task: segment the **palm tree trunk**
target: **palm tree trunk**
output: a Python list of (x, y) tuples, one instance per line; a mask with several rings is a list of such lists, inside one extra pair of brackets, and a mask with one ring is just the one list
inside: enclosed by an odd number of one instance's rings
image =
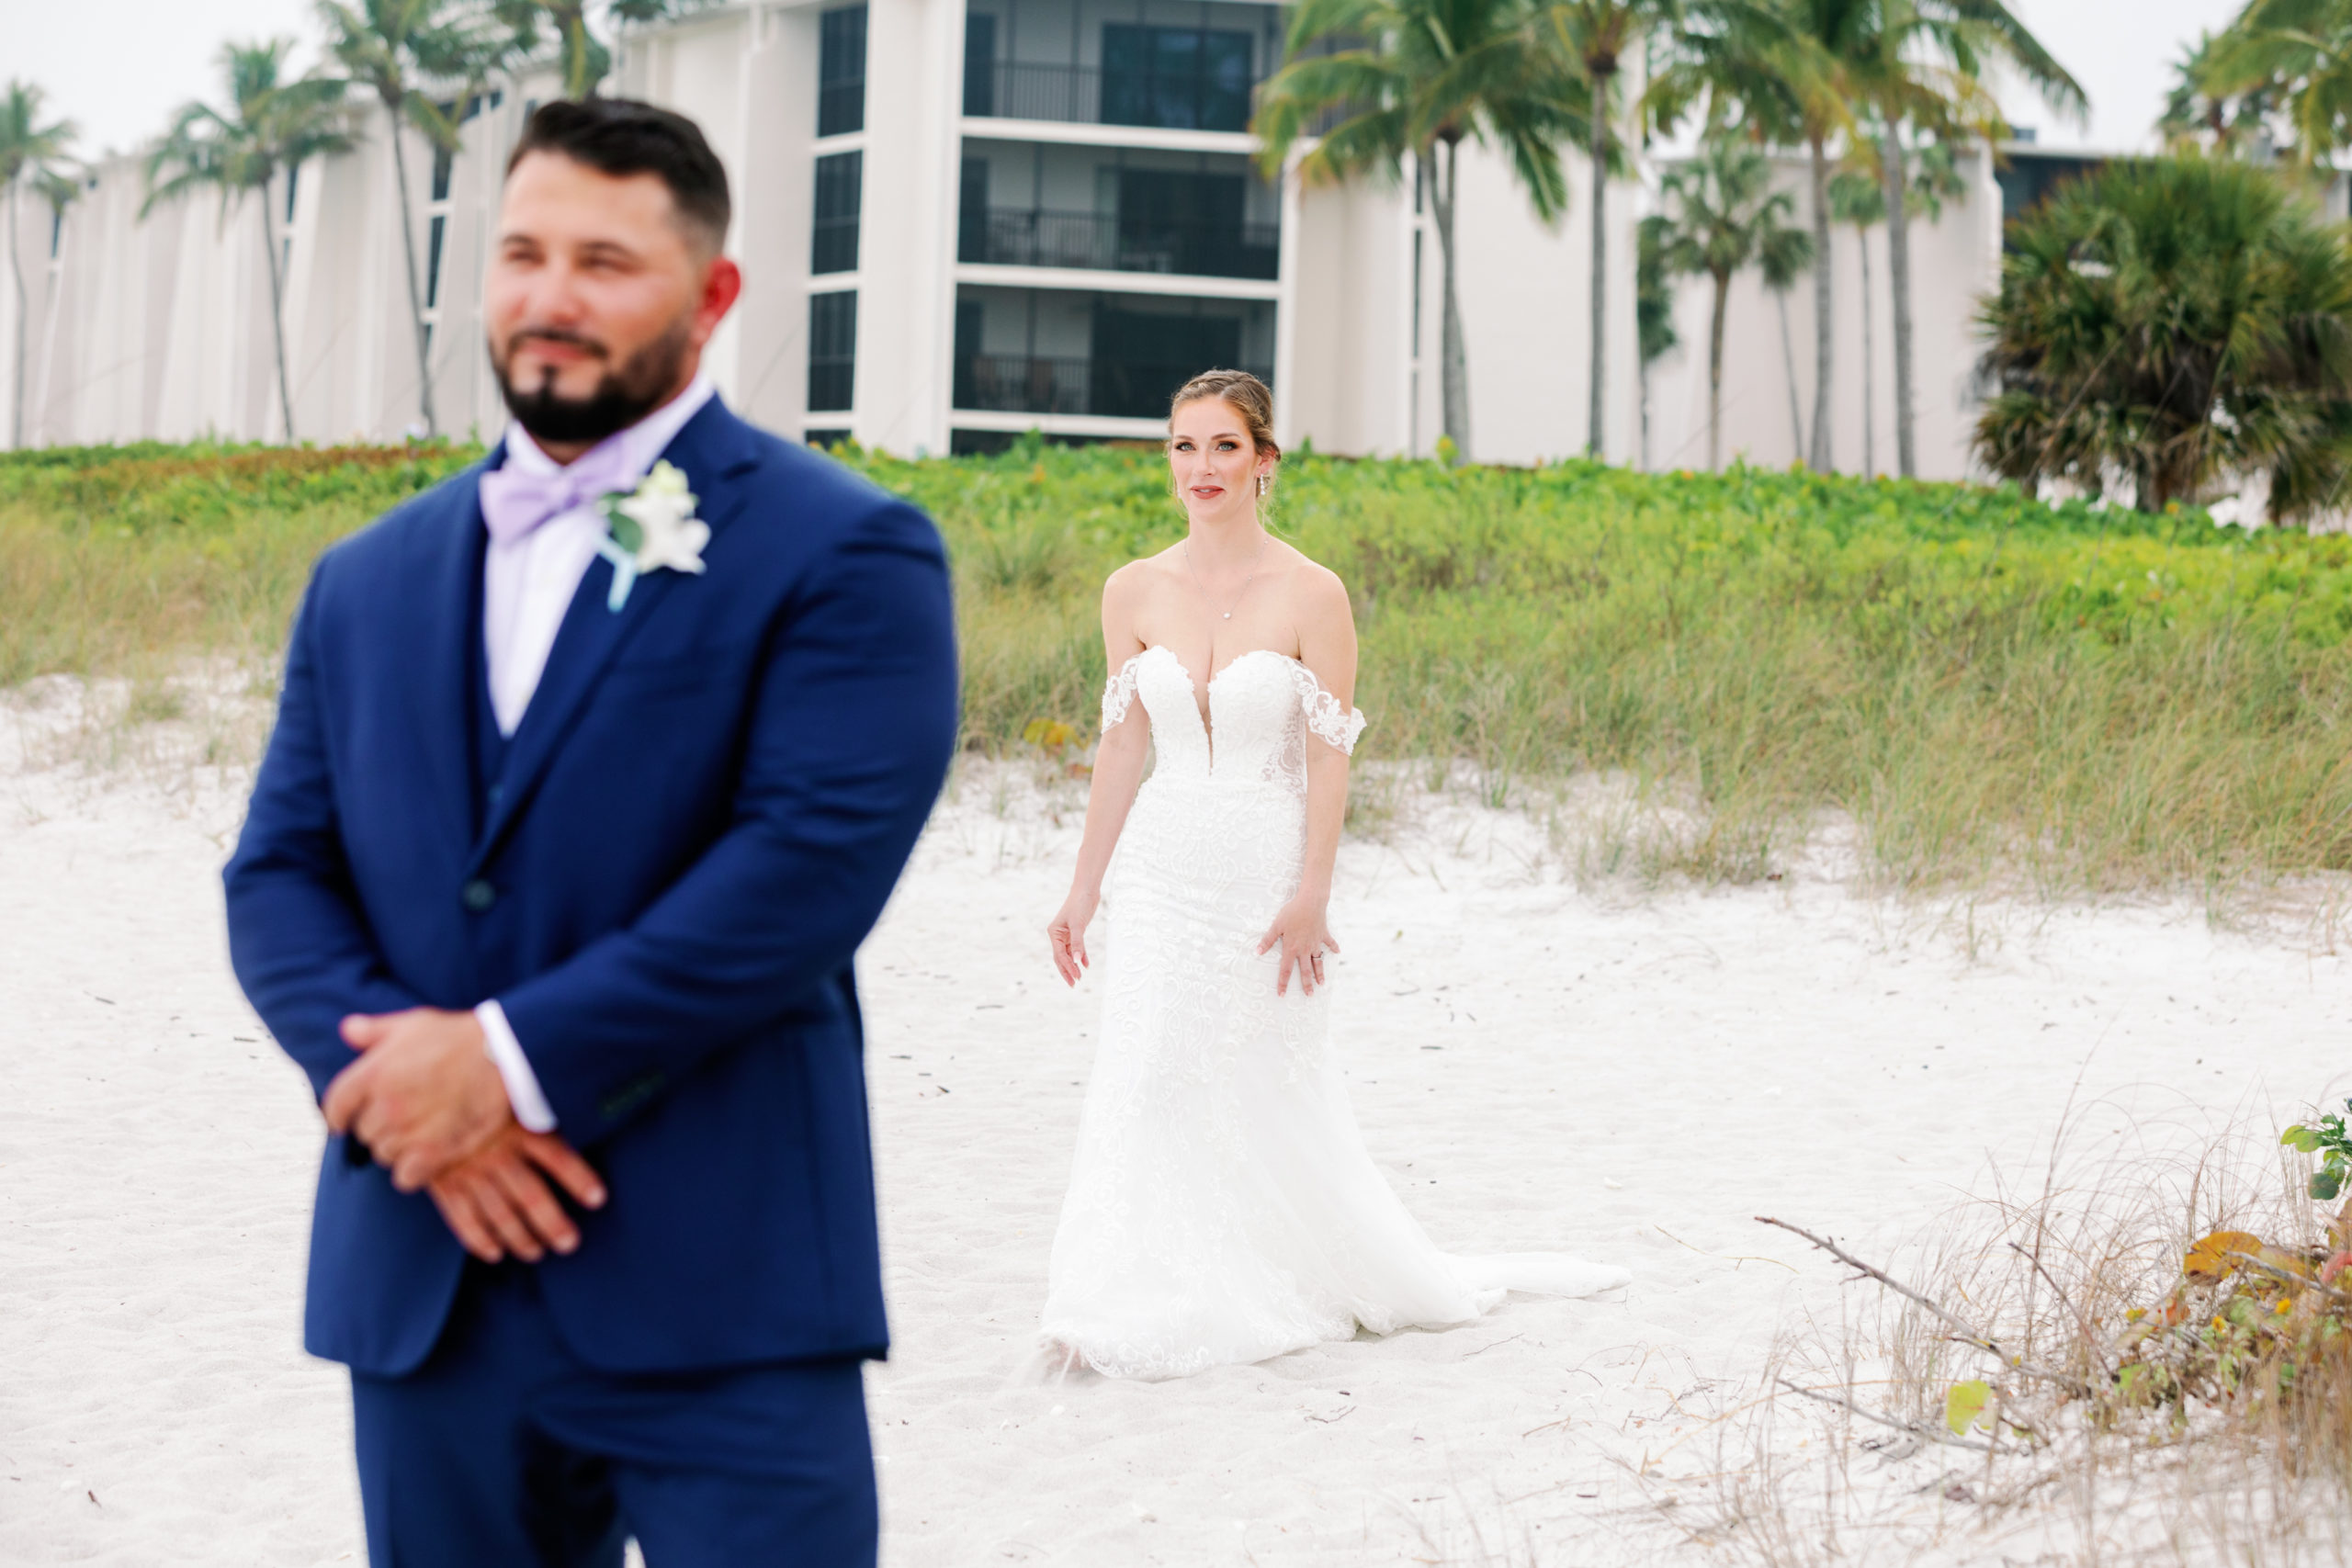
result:
[(278, 250), (271, 208), (273, 195), (270, 185), (265, 181), (258, 193), (270, 286), (273, 338), (285, 442), (290, 446), (296, 440), (290, 397), (290, 387), (283, 332), (282, 301), (283, 293)]
[(28, 358), (26, 338), (28, 321), (28, 296), (23, 275), (18, 238), (19, 181), (13, 180), (0, 189), (0, 199), (6, 199), (8, 209), (7, 242), (17, 298), (16, 330), (14, 339), (14, 390), (12, 400), (11, 450), (23, 448), (25, 381)]
[(567, 97), (582, 101), (588, 95), (587, 73), (589, 61), (584, 16), (576, 10), (568, 14), (564, 26), (565, 35), (562, 51)]
[(1728, 292), (1731, 278), (1727, 273), (1713, 274), (1714, 290), (1710, 336), (1708, 441), (1708, 465), (1710, 472), (1720, 471), (1720, 422), (1724, 349)]
[(1833, 310), (1831, 296), (1831, 221), (1828, 191), (1829, 172), (1823, 136), (1815, 132), (1809, 140), (1813, 227), (1815, 262), (1813, 270), (1816, 334), (1816, 361), (1811, 446), (1805, 461), (1817, 472), (1831, 472), (1833, 462), (1829, 414), (1833, 375)]
[(1590, 342), (1588, 456), (1596, 459), (1602, 456), (1604, 423), (1605, 274), (1607, 253), (1604, 218), (1608, 150), (1607, 75), (1593, 72), (1590, 99), (1591, 133)]
[(1638, 364), (1639, 422), (1637, 459), (1639, 471), (1649, 472), (1651, 465), (1651, 378), (1649, 359), (1640, 356)]
[(1792, 343), (1787, 307), (1787, 291), (1775, 289), (1774, 295), (1779, 319), (1792, 434), (1792, 461), (1801, 460), (1806, 453), (1797, 378), (1794, 367)]
[(413, 332), (420, 379), (419, 395), (420, 413), (428, 437), (438, 434), (431, 373), (428, 330), (424, 321), (422, 291), (419, 279), (403, 144), (403, 129), (397, 101), (386, 100), (396, 176), (396, 202), (400, 215)]
[(1874, 384), (1871, 275), (1868, 253), (1868, 226), (1857, 224), (1857, 231), (1860, 258), (1863, 360), (1862, 365), (1863, 395), (1864, 476), (1865, 479), (1876, 477), (1874, 448)]
[(1456, 277), (1455, 220), (1458, 169), (1458, 141), (1445, 141), (1443, 145), (1443, 178), (1430, 180), (1430, 201), (1440, 240), (1442, 287), (1441, 333), (1441, 372), (1443, 432), (1456, 448), (1457, 460), (1467, 461), (1470, 456), (1470, 422), (1466, 386), (1466, 355), (1458, 302)]
[(1898, 136), (1891, 126), (1883, 143), (1883, 164), (1889, 238), (1890, 288), (1893, 309), (1895, 392), (1895, 416), (1898, 469), (1905, 479), (1917, 477), (1913, 372), (1913, 345), (1908, 264), (1905, 158)]

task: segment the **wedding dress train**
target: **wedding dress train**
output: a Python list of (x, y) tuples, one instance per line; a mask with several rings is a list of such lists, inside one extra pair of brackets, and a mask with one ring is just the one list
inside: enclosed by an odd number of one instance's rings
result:
[(1351, 752), (1365, 720), (1340, 706), (1301, 662), (1266, 649), (1240, 655), (1208, 682), (1209, 724), (1204, 725), (1191, 674), (1167, 648), (1137, 653), (1108, 682), (1102, 717), (1106, 734), (1139, 698), (1151, 724), (1157, 765), (1136, 797), (1105, 879), (1106, 932), (1096, 970), (1104, 990), (1102, 1030), (1052, 1258), (1043, 1334), (1064, 1352), (1108, 1375), (1168, 1379), (1371, 1331), (1460, 1324), (1493, 1308), (1508, 1291), (1589, 1296), (1627, 1282), (1625, 1271), (1549, 1253), (1453, 1257), (1433, 1247), (1368, 1156), (1326, 1039), (1329, 988), (1275, 994), (1276, 953), (1258, 954), (1257, 943), (1302, 880), (1308, 733)]

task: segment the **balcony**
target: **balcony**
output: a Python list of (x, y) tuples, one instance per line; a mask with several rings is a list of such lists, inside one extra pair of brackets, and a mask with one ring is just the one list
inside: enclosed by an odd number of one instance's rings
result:
[(1222, 69), (1166, 72), (1012, 62), (974, 65), (967, 69), (964, 110), (967, 117), (1235, 132), (1248, 130), (1254, 85), (1245, 54)]
[(1085, 212), (990, 208), (964, 211), (959, 223), (958, 261), (974, 264), (1087, 269), (1271, 280), (1278, 276), (1279, 226), (1273, 223), (1189, 221), (1179, 220), (1137, 220)]
[[(1088, 358), (980, 354), (957, 355), (955, 366), (954, 404), (958, 410), (1054, 415), (1162, 419), (1176, 389), (1208, 366), (1199, 358), (1155, 363), (1105, 361)], [(1271, 367), (1242, 367), (1271, 384)]]

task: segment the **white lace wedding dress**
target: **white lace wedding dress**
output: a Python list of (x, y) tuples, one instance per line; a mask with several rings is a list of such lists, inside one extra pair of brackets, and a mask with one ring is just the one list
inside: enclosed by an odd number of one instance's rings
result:
[(1102, 717), (1106, 734), (1139, 698), (1151, 724), (1157, 765), (1136, 797), (1105, 879), (1106, 935), (1095, 970), (1104, 991), (1102, 1039), (1085, 1100), (1072, 1175), (1054, 1245), (1042, 1328), (1047, 1342), (1107, 1375), (1168, 1379), (1372, 1331), (1461, 1324), (1494, 1307), (1508, 1290), (1585, 1296), (1626, 1283), (1624, 1271), (1548, 1253), (1451, 1257), (1432, 1246), (1368, 1156), (1326, 1039), (1329, 988), (1276, 996), (1276, 955), (1255, 951), (1274, 915), (1297, 889), (1303, 871), (1308, 734), (1351, 752), (1365, 720), (1340, 706), (1299, 661), (1264, 649), (1238, 656), (1208, 683), (1211, 724), (1204, 726), (1191, 674), (1168, 649), (1154, 646), (1132, 659), (1108, 682)]

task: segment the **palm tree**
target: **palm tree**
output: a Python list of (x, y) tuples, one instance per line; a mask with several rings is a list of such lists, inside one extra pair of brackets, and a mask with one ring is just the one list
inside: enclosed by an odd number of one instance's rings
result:
[(1663, 213), (1642, 217), (1637, 226), (1636, 317), (1640, 375), (1640, 466), (1645, 472), (1649, 467), (1650, 366), (1679, 344), (1679, 337), (1673, 321), (1673, 283), (1665, 265), (1665, 248), (1670, 224)]
[(1566, 209), (1567, 192), (1557, 148), (1585, 140), (1588, 128), (1575, 66), (1548, 46), (1532, 0), (1304, 0), (1293, 17), (1283, 67), (1261, 88), (1253, 129), (1261, 141), (1261, 167), (1278, 175), (1295, 142), (1320, 129), (1319, 141), (1299, 165), (1299, 178), (1316, 184), (1363, 174), (1394, 182), (1409, 154), (1427, 192), (1441, 253), (1441, 376), (1443, 432), (1464, 460), (1471, 448), (1464, 349), (1457, 291), (1458, 156), (1464, 139), (1498, 147), (1543, 220), (1551, 221)]
[(2197, 92), (2215, 103), (2235, 96), (2280, 104), (2299, 158), (2315, 162), (2352, 142), (2352, 0), (2250, 0), (2234, 22), (2188, 64)]
[[(1851, 85), (1889, 129), (1898, 130), (1906, 124), (1948, 141), (1967, 130), (1989, 139), (2004, 133), (2007, 122), (1981, 81), (1984, 66), (1996, 62), (2037, 89), (2053, 107), (2080, 111), (2087, 103), (2082, 89), (2001, 0), (1876, 0), (1872, 26), (1847, 63)], [(1913, 339), (1907, 220), (1889, 222), (1889, 269), (1894, 323), (1898, 469), (1904, 478), (1917, 476)], [(1883, 138), (1880, 162), (1888, 213), (1909, 214), (1906, 164), (1899, 134)]]
[(385, 109), (395, 169), (395, 199), (399, 212), (418, 377), (420, 414), (427, 434), (438, 434), (430, 358), (430, 337), (419, 274), (402, 128), (413, 125), (438, 151), (453, 154), (460, 148), (459, 115), (444, 109), (425, 86), (457, 86), (459, 101), (507, 56), (511, 42), (492, 16), (469, 0), (318, 0), (318, 13), (327, 31), (327, 47), (348, 74), (352, 85), (372, 94)]
[(2236, 40), (2228, 33), (2219, 38), (2209, 31), (2200, 33), (2195, 43), (2186, 46), (2175, 65), (2176, 80), (2155, 126), (2167, 146), (2176, 151), (2198, 150), (2233, 153), (2258, 152), (2268, 145), (2269, 119), (2278, 101), (2278, 84), (2263, 73), (2216, 91), (2216, 83), (2224, 77), (2215, 65)]
[(2222, 478), (2267, 474), (2273, 520), (2304, 517), (2335, 502), (2352, 470), (2352, 258), (2339, 231), (2266, 171), (2232, 158), (2188, 157), (2118, 163), (2067, 185), (2011, 227), (2000, 288), (1981, 313), (1989, 342), (1982, 367), (1997, 389), (1979, 419), (1974, 446), (1987, 468), (2032, 487), (2056, 477), (2099, 493), (2113, 472), (2129, 476), (2139, 510), (2157, 513), (2176, 500), (2197, 500)]
[[(1869, 168), (1844, 167), (1831, 177), (1828, 193), (1834, 218), (1855, 228), (1860, 261), (1860, 291), (1863, 400), (1863, 478), (1875, 478), (1877, 471), (1875, 454), (1874, 308), (1868, 232), (1885, 220), (1884, 190), (1873, 159)], [(1863, 144), (1874, 154), (1875, 141)]]
[[(1875, 128), (1850, 149), (1847, 165), (1832, 177), (1829, 195), (1836, 218), (1855, 228), (1860, 262), (1862, 346), (1864, 478), (1875, 477), (1874, 302), (1868, 231), (1886, 220), (1885, 189), (1882, 175), (1883, 131)], [(1952, 143), (1939, 140), (1906, 152), (1911, 169), (1905, 186), (1908, 218), (1940, 219), (1942, 203), (1965, 193)]]
[(225, 45), (219, 58), (228, 101), (225, 110), (194, 100), (176, 110), (170, 129), (146, 162), (147, 195), (140, 214), (203, 185), (220, 192), (222, 222), (246, 196), (257, 194), (271, 294), (271, 317), (282, 421), (288, 442), (296, 439), (283, 327), (281, 261), (273, 216), (272, 183), (281, 170), (290, 171), (307, 159), (345, 152), (352, 146), (342, 82), (311, 74), (288, 83), (280, 78), (294, 39), (282, 38), (263, 42)]
[(25, 391), (28, 361), (28, 299), (18, 241), (17, 211), (22, 200), (20, 183), (49, 191), (53, 204), (55, 182), (65, 178), (66, 151), (78, 132), (71, 120), (42, 121), (44, 93), (37, 85), (12, 79), (0, 98), (0, 199), (6, 200), (8, 216), (7, 242), (17, 298), (11, 448), (21, 448), (24, 443)]
[(1801, 254), (1784, 247), (1765, 253), (1758, 260), (1760, 279), (1774, 298), (1782, 348), (1792, 437), (1792, 460), (1803, 460), (1806, 448), (1787, 305), (1789, 293), (1811, 267), (1812, 251), (1809, 245)]
[(1589, 358), (1588, 455), (1601, 456), (1605, 403), (1606, 247), (1606, 185), (1620, 158), (1611, 132), (1611, 94), (1631, 45), (1681, 20), (1686, 0), (1553, 0), (1546, 19), (1564, 55), (1577, 62), (1589, 85), (1588, 140), (1591, 171)]
[[(592, 0), (491, 0), (493, 13), (511, 31), (517, 52), (533, 56), (540, 47), (540, 27), (550, 28), (558, 42), (558, 63), (565, 98), (583, 99), (593, 95), (614, 63), (610, 49), (597, 35), (591, 22)], [(682, 16), (710, 4), (713, 0), (606, 0), (602, 8), (608, 21), (616, 25), (655, 21)]]
[(1813, 237), (1787, 222), (1795, 206), (1789, 193), (1774, 188), (1770, 161), (1761, 151), (1743, 141), (1721, 135), (1705, 140), (1695, 158), (1668, 171), (1661, 184), (1668, 219), (1662, 243), (1662, 263), (1670, 274), (1710, 276), (1713, 285), (1709, 355), (1708, 464), (1711, 470), (1720, 467), (1720, 423), (1723, 355), (1729, 289), (1736, 274), (1753, 264), (1785, 276), (1814, 260)]
[[(1867, 32), (1875, 0), (1762, 0), (1705, 29), (1683, 29), (1677, 59), (1660, 79), (1653, 97), (1669, 114), (1680, 104), (1704, 98), (1710, 133), (1727, 135), (1735, 128), (1772, 143), (1807, 149), (1813, 255), (1828, 255), (1832, 222), (1828, 196), (1833, 144), (1853, 125), (1853, 107), (1845, 61)], [(1834, 313), (1829, 269), (1814, 268), (1815, 358), (1814, 404), (1809, 446), (1800, 448), (1810, 468), (1826, 471), (1834, 463), (1830, 411), (1834, 381)]]

